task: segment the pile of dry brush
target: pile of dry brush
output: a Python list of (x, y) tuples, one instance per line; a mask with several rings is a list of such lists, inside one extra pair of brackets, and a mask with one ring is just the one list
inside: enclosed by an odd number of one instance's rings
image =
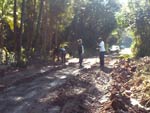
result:
[(112, 72), (111, 75), (113, 79), (112, 85), (110, 98), (110, 102), (103, 103), (105, 106), (102, 112), (105, 113), (109, 112), (112, 113), (149, 113), (150, 111), (150, 59), (149, 57), (145, 57), (137, 60), (129, 60), (131, 59), (125, 60), (121, 60), (117, 62), (116, 63)]

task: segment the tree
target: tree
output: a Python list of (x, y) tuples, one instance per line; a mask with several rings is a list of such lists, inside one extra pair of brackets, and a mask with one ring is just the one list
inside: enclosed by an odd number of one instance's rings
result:
[(92, 51), (95, 51), (96, 46), (96, 42), (97, 38), (101, 36), (102, 38), (103, 36), (104, 40), (107, 40), (107, 38), (110, 34), (116, 27), (115, 12), (118, 11), (119, 7), (117, 3), (114, 1), (109, 0), (104, 2), (105, 1), (96, 0), (90, 1), (84, 1), (80, 0), (81, 4), (78, 4), (79, 1), (75, 1), (75, 9), (74, 7), (75, 14), (72, 22), (68, 29), (65, 30), (67, 30), (66, 32), (68, 36), (68, 38), (72, 38), (70, 40), (74, 41), (73, 42), (79, 38), (83, 38), (86, 48), (87, 48)]
[[(11, 46), (11, 44), (12, 40), (8, 40), (10, 41), (6, 40), (12, 35), (12, 32), (10, 28), (14, 29), (13, 28), (13, 20), (12, 13), (11, 13), (13, 9), (13, 1), (11, 0), (10, 1), (6, 0), (1, 0), (0, 3), (0, 50), (1, 54), (0, 56), (2, 56), (6, 55), (5, 56), (5, 58), (3, 57), (3, 58), (1, 57), (1, 62), (3, 63), (7, 63), (8, 61), (8, 52), (13, 44)], [(10, 45), (8, 45), (9, 43)]]
[[(105, 40), (116, 26), (115, 13), (118, 8), (118, 4), (113, 0), (73, 0), (0, 0), (0, 9), (2, 9), (0, 13), (2, 16), (1, 20), (5, 21), (1, 24), (4, 26), (4, 22), (6, 27), (1, 27), (3, 29), (0, 35), (4, 37), (2, 38), (0, 37), (1, 42), (5, 43), (0, 45), (8, 50), (9, 54), (13, 53), (15, 54), (17, 63), (30, 61), (34, 59), (39, 58), (38, 60), (47, 60), (49, 55), (53, 51), (54, 47), (58, 46), (64, 44), (62, 43), (73, 45), (75, 39), (82, 37), (86, 45), (86, 47), (91, 48), (89, 45), (94, 45), (98, 36), (102, 36)], [(93, 46), (92, 49), (95, 49), (95, 46)], [(13, 33), (13, 35), (9, 34)]]
[(143, 56), (150, 55), (150, 52), (148, 48), (150, 47), (149, 42), (150, 44), (150, 38), (149, 40), (150, 34), (149, 32), (150, 28), (150, 10), (150, 5), (148, 1), (131, 0), (129, 0), (129, 2), (127, 6), (120, 12), (118, 16), (118, 24), (122, 27), (126, 28), (130, 30), (134, 33), (135, 39), (134, 45), (134, 49), (133, 49), (136, 56)]

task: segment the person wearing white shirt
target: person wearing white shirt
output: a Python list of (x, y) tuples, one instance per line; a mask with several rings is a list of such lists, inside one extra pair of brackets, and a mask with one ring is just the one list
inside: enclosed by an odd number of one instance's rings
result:
[(103, 40), (101, 39), (103, 38), (99, 38), (99, 49), (100, 55), (99, 53), (100, 63), (100, 67), (104, 67), (104, 60), (105, 50), (106, 52), (105, 48), (105, 44)]

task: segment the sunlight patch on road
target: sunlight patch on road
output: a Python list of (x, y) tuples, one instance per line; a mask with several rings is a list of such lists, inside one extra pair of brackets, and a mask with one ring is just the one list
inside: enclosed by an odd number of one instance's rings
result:
[(80, 70), (81, 69), (77, 69), (71, 73), (74, 74), (76, 75), (79, 74)]
[(46, 76), (45, 78), (50, 80), (55, 78), (51, 76)]
[(134, 105), (136, 105), (140, 107), (141, 108), (143, 108), (147, 110), (150, 110), (150, 107), (147, 108), (147, 107), (141, 105), (139, 101), (133, 98), (130, 99), (132, 105), (136, 106)]
[(111, 66), (114, 66), (117, 61), (118, 63), (118, 59), (115, 59), (109, 62), (110, 67)]
[(51, 87), (54, 87), (58, 85), (58, 83), (59, 82), (55, 81), (49, 84)]
[(53, 66), (45, 66), (47, 67), (42, 67), (44, 68), (40, 69), (40, 73), (44, 73), (53, 68), (51, 67)]
[[(99, 63), (99, 58), (87, 58), (83, 59), (83, 64), (85, 68), (91, 68), (91, 66), (97, 63), (98, 61)], [(75, 58), (71, 59), (67, 62), (70, 63), (78, 63), (79, 61), (79, 59), (78, 58)], [(75, 71), (74, 73), (76, 73)]]
[(77, 58), (73, 58), (67, 61), (70, 63), (78, 63), (79, 61), (79, 59)]
[(99, 101), (101, 103), (107, 102), (109, 100), (109, 96), (111, 95), (106, 94), (108, 95), (104, 95)]
[(46, 70), (42, 69), (39, 71), (42, 73), (46, 72)]
[(92, 68), (90, 67), (98, 62), (98, 59), (96, 58), (87, 58), (89, 59), (85, 59), (83, 63), (85, 68)]
[(66, 80), (56, 80), (52, 82), (49, 84), (51, 87), (56, 87), (61, 85), (66, 82), (64, 81)]
[(64, 75), (65, 76), (61, 76), (57, 78), (63, 79), (66, 79), (68, 77)]
[(20, 101), (24, 99), (23, 97), (14, 97), (15, 102), (16, 101)]

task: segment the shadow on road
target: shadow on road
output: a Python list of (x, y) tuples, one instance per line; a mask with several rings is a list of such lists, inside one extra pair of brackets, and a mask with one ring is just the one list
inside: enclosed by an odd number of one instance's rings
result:
[(101, 68), (102, 71), (108, 74), (109, 73), (111, 73), (113, 69), (105, 66), (106, 67)]

